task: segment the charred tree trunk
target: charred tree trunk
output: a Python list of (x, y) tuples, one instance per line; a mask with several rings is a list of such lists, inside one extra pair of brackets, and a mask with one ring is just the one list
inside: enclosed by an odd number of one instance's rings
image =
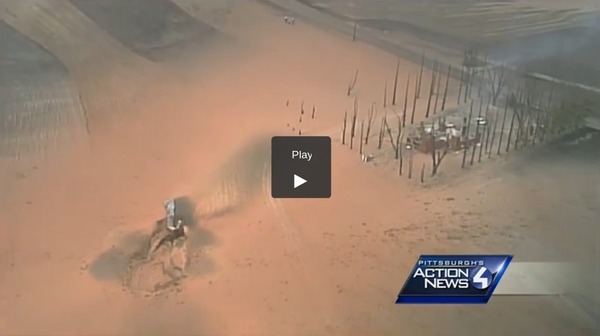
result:
[(423, 51), (421, 59), (421, 62), (419, 74), (417, 81), (417, 89), (415, 93), (415, 97), (418, 98), (420, 97), (420, 93), (422, 80), (423, 71), (425, 59), (425, 52)]
[(429, 118), (430, 113), (431, 101), (434, 91), (436, 78), (435, 77), (436, 75), (437, 61), (434, 61), (433, 69), (432, 71), (432, 75), (429, 93), (428, 99), (428, 103), (427, 105), (425, 118)]
[(464, 143), (463, 156), (462, 161), (461, 168), (465, 168), (467, 152), (468, 152), (469, 144), (470, 127), (472, 118), (473, 108), (473, 101), (471, 101), (470, 107), (467, 124), (466, 129), (466, 133)]
[(497, 155), (500, 156), (501, 154), (501, 150), (502, 142), (504, 134), (505, 127), (508, 109), (508, 105), (509, 101), (508, 96), (505, 105), (505, 107), (503, 113), (501, 128), (499, 141), (497, 149)]
[(442, 102), (441, 111), (445, 110), (447, 95), (448, 91), (449, 83), (452, 67), (450, 64), (448, 67), (448, 71), (447, 73), (445, 86), (443, 98)]
[(464, 77), (465, 71), (464, 67), (465, 66), (461, 67), (461, 76), (460, 78), (459, 89), (457, 97), (457, 105), (460, 105), (462, 94), (464, 83)]
[(346, 137), (347, 121), (347, 111), (346, 109), (344, 116), (342, 130), (342, 145), (345, 145), (346, 141)]
[(395, 73), (394, 84), (393, 88), (392, 105), (394, 106), (396, 105), (397, 87), (398, 82), (399, 70), (400, 60), (398, 59), (397, 61)]
[(410, 75), (409, 73), (407, 80), (405, 93), (403, 110), (402, 123), (402, 127), (405, 127), (406, 123), (407, 104), (408, 102), (408, 95), (410, 83)]

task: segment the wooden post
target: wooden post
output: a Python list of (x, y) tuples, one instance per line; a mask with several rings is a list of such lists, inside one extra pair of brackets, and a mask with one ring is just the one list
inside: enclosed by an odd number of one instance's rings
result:
[(436, 78), (435, 77), (436, 75), (437, 61), (434, 61), (434, 63), (432, 73), (431, 83), (429, 92), (428, 103), (427, 105), (425, 118), (429, 118), (430, 113), (431, 101), (435, 86), (435, 82)]
[(424, 65), (425, 57), (425, 53), (424, 50), (422, 54), (421, 61), (420, 70), (417, 82), (417, 85), (416, 98), (419, 98), (420, 96), (421, 85), (422, 81), (422, 77)]
[(314, 119), (315, 117), (315, 107), (313, 104), (312, 110), (311, 119)]
[(393, 90), (392, 105), (395, 106), (396, 104), (397, 86), (398, 82), (399, 70), (399, 65), (400, 61), (398, 58), (396, 66), (394, 83)]
[(355, 21), (353, 29), (353, 35), (352, 40), (353, 42), (356, 41), (357, 24)]
[(423, 163), (421, 171), (420, 178), (421, 183), (424, 183), (425, 170), (426, 166), (425, 163)]
[(448, 68), (446, 80), (444, 92), (441, 109), (440, 111), (441, 111), (445, 110), (447, 95), (448, 90), (449, 86), (449, 83), (452, 67), (449, 63)]
[(471, 121), (472, 117), (473, 107), (473, 101), (471, 101), (468, 119), (467, 124), (465, 139), (461, 168), (465, 168), (466, 161), (466, 157), (469, 146), (469, 137)]
[(508, 109), (509, 98), (507, 97), (505, 104), (502, 121), (500, 135), (499, 141), (497, 149), (497, 154), (498, 156), (501, 155), (501, 151), (502, 141), (504, 134), (504, 132), (506, 120)]

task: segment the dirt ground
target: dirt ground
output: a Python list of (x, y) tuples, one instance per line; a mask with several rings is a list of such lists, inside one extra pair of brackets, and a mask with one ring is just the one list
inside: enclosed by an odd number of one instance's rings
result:
[[(588, 261), (592, 266), (584, 281), (597, 289), (600, 200), (600, 154), (597, 145), (536, 152), (535, 156), (522, 154), (500, 165), (481, 165), (449, 183), (424, 186), (397, 176), (393, 170), (361, 163), (358, 153), (338, 144), (343, 111), (351, 111), (356, 96), (363, 112), (375, 103), (382, 113), (397, 114), (399, 107), (383, 108), (381, 104), (385, 81), (392, 82), (397, 58), (375, 48), (311, 26), (298, 19), (295, 26), (283, 24), (283, 14), (251, 1), (235, 2), (220, 25), (220, 33), (210, 33), (211, 47), (185, 48), (185, 59), (166, 57), (178, 53), (176, 47), (154, 59), (121, 40), (93, 19), (86, 19), (74, 1), (34, 2), (38, 9), (15, 2), (0, 2), (0, 19), (48, 50), (68, 69), (68, 76), (57, 70), (64, 82), (78, 89), (82, 103), (77, 113), (61, 107), (51, 111), (56, 115), (77, 115), (78, 122), (65, 122), (63, 127), (74, 131), (48, 149), (34, 121), (26, 119), (33, 106), (49, 106), (26, 96), (6, 110), (19, 116), (8, 118), (2, 110), (1, 121), (24, 120), (11, 127), (19, 132), (0, 134), (6, 147), (0, 159), (0, 268), (8, 271), (0, 273), (0, 332), (4, 335), (192, 335), (533, 335), (593, 336), (600, 293), (589, 293), (576, 301), (555, 297), (496, 297), (486, 306), (396, 306), (395, 299), (418, 255), (428, 253), (513, 253), (518, 261)], [(223, 168), (241, 156), (253, 139), (278, 134), (297, 134), (299, 129), (304, 134), (325, 134), (333, 136), (333, 191), (331, 199), (275, 200), (259, 193), (247, 206), (220, 217), (198, 223), (191, 249), (188, 277), (176, 289), (154, 297), (134, 296), (121, 285), (129, 255), (138, 249), (163, 213), (164, 199), (187, 194), (198, 201)], [(400, 59), (400, 72), (416, 74), (420, 66)], [(302, 104), (308, 110), (315, 106), (316, 118), (298, 121)], [(37, 145), (27, 147), (13, 140), (15, 133), (28, 136)], [(358, 68), (357, 88), (347, 97), (346, 88)], [(425, 99), (419, 99), (417, 120), (424, 118)], [(63, 99), (69, 96), (60, 90), (46, 94)], [(2, 91), (19, 86), (3, 80)], [(186, 23), (184, 31), (203, 28)], [(186, 20), (196, 16), (191, 5)], [(451, 81), (453, 95), (459, 88)]]

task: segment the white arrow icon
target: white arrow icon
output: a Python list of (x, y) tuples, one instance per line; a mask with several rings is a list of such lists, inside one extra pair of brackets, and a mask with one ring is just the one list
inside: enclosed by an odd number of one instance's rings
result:
[(477, 272), (473, 278), (473, 281), (476, 283), (480, 284), (482, 289), (484, 289), (488, 287), (489, 285), (488, 279), (484, 275), (487, 270), (485, 267), (481, 267), (478, 272)]
[(296, 188), (306, 183), (308, 181), (299, 176), (294, 174), (294, 188)]

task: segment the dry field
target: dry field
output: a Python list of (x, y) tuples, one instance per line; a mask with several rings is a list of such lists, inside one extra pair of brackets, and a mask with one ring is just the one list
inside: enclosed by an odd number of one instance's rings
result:
[[(0, 334), (5, 335), (379, 335), (506, 335), (591, 336), (597, 334), (596, 317), (600, 293), (587, 293), (572, 297), (496, 297), (486, 306), (395, 306), (394, 300), (417, 256), (424, 253), (514, 253), (518, 261), (586, 261), (592, 265), (582, 282), (597, 289), (597, 246), (600, 193), (598, 146), (549, 148), (532, 156), (525, 151), (500, 165), (479, 164), (442, 184), (430, 179), (424, 184), (398, 176), (389, 157), (366, 166), (356, 152), (339, 143), (341, 121), (346, 110), (351, 112), (356, 99), (362, 119), (371, 106), (393, 119), (402, 111), (403, 93), (395, 106), (382, 106), (384, 88), (388, 82), (388, 100), (396, 66), (401, 74), (397, 92), (405, 92), (408, 74), (415, 78), (420, 66), (298, 19), (295, 26), (283, 24), (282, 13), (252, 1), (227, 2), (229, 6), (185, 0), (146, 1), (142, 11), (123, 1), (0, 1), (0, 20), (13, 29), (10, 47), (17, 54), (35, 54), (23, 45), (38, 46), (36, 57), (3, 59), (0, 76), (0, 144), (0, 270), (0, 305)], [(189, 196), (200, 208), (210, 200), (231, 201), (236, 185), (253, 189), (245, 203), (226, 215), (201, 222), (191, 253), (189, 276), (173, 290), (154, 297), (135, 297), (120, 282), (131, 251), (138, 248), (162, 214), (162, 202), (168, 197)], [(330, 199), (274, 200), (263, 190), (268, 184), (257, 171), (266, 162), (256, 154), (265, 148), (260, 138), (298, 132), (333, 136), (333, 195)], [(425, 119), (426, 95), (421, 95), (417, 102), (415, 122)], [(448, 109), (456, 107), (457, 82), (450, 79)], [(349, 96), (346, 88), (358, 69), (358, 82)], [(424, 88), (430, 83), (431, 71), (423, 70)], [(448, 176), (452, 175), (451, 164), (440, 168)], [(33, 76), (17, 77), (25, 68)], [(130, 22), (150, 23), (145, 29)], [(315, 119), (306, 117), (315, 106)], [(364, 149), (373, 152), (374, 142)]]
[(356, 22), (365, 30), (380, 32), (383, 39), (399, 44), (418, 53), (425, 51), (433, 58), (443, 59), (447, 62), (458, 64), (462, 61), (463, 50), (473, 46), (485, 50), (493, 59), (521, 65), (529, 71), (540, 72), (563, 79), (600, 87), (600, 74), (598, 40), (598, 30), (600, 26), (600, 9), (597, 1), (500, 1), (496, 2), (474, 1), (327, 1), (309, 1), (304, 2), (333, 16), (347, 21)]

